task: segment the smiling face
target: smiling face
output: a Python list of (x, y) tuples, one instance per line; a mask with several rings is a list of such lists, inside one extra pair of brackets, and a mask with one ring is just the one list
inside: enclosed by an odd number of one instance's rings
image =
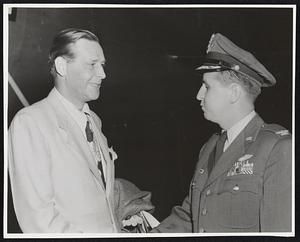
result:
[(85, 39), (80, 39), (71, 47), (75, 58), (67, 61), (66, 66), (64, 85), (64, 96), (76, 106), (80, 108), (87, 102), (89, 101), (98, 99), (100, 92), (100, 88), (102, 80), (106, 77), (103, 67), (105, 60), (104, 54), (102, 49), (98, 42)]
[(222, 124), (226, 122), (230, 113), (230, 97), (231, 93), (230, 92), (230, 88), (219, 80), (220, 77), (218, 72), (203, 73), (203, 83), (197, 95), (197, 99), (201, 102), (202, 109), (204, 113), (204, 117), (209, 120), (218, 124), (222, 127)]

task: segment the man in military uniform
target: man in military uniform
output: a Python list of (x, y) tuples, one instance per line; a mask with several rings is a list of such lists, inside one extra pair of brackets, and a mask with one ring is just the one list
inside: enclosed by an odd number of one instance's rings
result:
[(191, 183), (188, 195), (181, 206), (174, 207), (170, 216), (165, 219), (153, 232), (291, 232), (291, 212), (292, 142), (290, 132), (277, 124), (266, 124), (255, 111), (254, 104), (255, 100), (260, 93), (262, 87), (266, 87), (274, 85), (276, 81), (272, 74), (250, 53), (238, 47), (224, 36), (219, 33), (212, 35), (207, 51), (206, 62), (196, 70), (203, 72), (203, 83), (197, 95), (206, 119), (216, 123), (222, 128), (221, 134), (214, 134), (203, 146), (200, 153), (194, 176)]

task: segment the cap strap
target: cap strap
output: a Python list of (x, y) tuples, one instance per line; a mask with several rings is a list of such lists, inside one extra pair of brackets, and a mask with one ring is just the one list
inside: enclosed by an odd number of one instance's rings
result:
[[(254, 71), (250, 68), (245, 65), (236, 59), (224, 54), (216, 52), (209, 52), (206, 57), (207, 59), (217, 61), (218, 64), (224, 66), (227, 70), (228, 68), (234, 71), (242, 73), (247, 75), (253, 79), (254, 79), (261, 87), (263, 82), (264, 82), (262, 77), (260, 76)], [(238, 67), (236, 68), (234, 67), (238, 65)]]

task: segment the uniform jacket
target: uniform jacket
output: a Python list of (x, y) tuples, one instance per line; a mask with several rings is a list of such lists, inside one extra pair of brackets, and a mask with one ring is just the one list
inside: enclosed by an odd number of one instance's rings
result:
[(189, 192), (182, 205), (174, 207), (170, 216), (163, 221), (153, 232), (277, 232), (291, 232), (291, 212), (292, 148), (291, 135), (285, 129), (278, 125), (266, 125), (257, 114), (241, 132), (218, 160), (209, 177), (207, 171), (207, 165), (214, 150), (218, 135), (213, 135), (200, 151), (199, 158)]
[(62, 233), (69, 232), (115, 232), (119, 230), (113, 209), (114, 205), (114, 160), (116, 156), (113, 150), (108, 147), (106, 138), (101, 131), (101, 121), (95, 113), (91, 112), (92, 118), (97, 127), (94, 131), (94, 137), (99, 141), (107, 166), (107, 184), (105, 189), (95, 161), (84, 136), (74, 120), (70, 116), (51, 90), (49, 96), (34, 104), (19, 111), (10, 125), (8, 137), (8, 148), (9, 168), (14, 206), (19, 224), (23, 232), (35, 233), (54, 232)]

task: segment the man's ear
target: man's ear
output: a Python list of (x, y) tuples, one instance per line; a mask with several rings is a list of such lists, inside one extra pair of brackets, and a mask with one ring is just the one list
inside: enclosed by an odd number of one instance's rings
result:
[(242, 88), (239, 84), (235, 83), (231, 83), (229, 89), (230, 87), (230, 99), (231, 103), (235, 103), (240, 99), (242, 92)]
[(59, 56), (55, 59), (54, 63), (55, 63), (56, 72), (61, 76), (64, 77), (66, 74), (67, 64), (67, 60), (64, 58), (60, 56)]

